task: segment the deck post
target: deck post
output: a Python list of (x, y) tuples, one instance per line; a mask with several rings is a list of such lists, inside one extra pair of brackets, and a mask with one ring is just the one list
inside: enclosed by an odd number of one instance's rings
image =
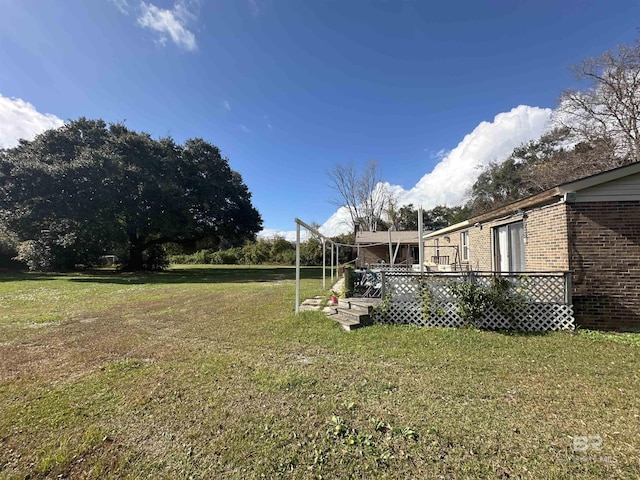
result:
[(565, 299), (565, 301), (566, 305), (571, 306), (572, 304), (572, 295), (571, 272), (564, 272), (563, 276), (564, 276)]
[(422, 205), (418, 210), (418, 226), (419, 236), (418, 234), (419, 240), (419, 255), (420, 273), (421, 277), (424, 273), (424, 249), (423, 226), (423, 218)]
[(295, 312), (296, 316), (299, 312), (300, 298), (300, 224), (296, 222), (296, 262), (295, 297)]
[(330, 269), (331, 274), (330, 277), (331, 281), (331, 285), (335, 284), (334, 283), (334, 245), (335, 244), (331, 243), (331, 271)]
[(324, 237), (322, 237), (322, 260), (323, 264), (322, 272), (323, 286), (323, 290), (326, 290), (326, 241)]

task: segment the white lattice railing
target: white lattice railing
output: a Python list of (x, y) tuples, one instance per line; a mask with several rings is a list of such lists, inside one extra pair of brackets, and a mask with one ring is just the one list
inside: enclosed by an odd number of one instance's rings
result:
[(513, 329), (528, 331), (573, 330), (574, 323), (570, 292), (570, 277), (568, 273), (534, 273), (507, 275), (497, 275), (493, 273), (468, 273), (430, 274), (381, 272), (381, 306), (374, 312), (373, 319), (375, 323), (396, 324), (414, 324), (420, 326), (434, 326), (459, 327), (469, 323), (470, 319), (461, 317), (461, 305), (463, 301), (456, 293), (456, 285), (462, 282), (473, 282), (487, 291), (498, 283), (502, 287), (504, 301), (487, 306), (473, 322), (477, 327), (487, 329)]

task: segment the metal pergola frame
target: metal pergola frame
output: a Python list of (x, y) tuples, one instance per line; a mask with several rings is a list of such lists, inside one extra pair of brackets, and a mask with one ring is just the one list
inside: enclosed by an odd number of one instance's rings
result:
[[(295, 310), (296, 316), (299, 312), (300, 298), (300, 228), (303, 227), (316, 236), (320, 237), (322, 244), (322, 249), (323, 263), (322, 267), (323, 283), (323, 289), (326, 289), (326, 244), (327, 242), (331, 244), (331, 281), (333, 285), (334, 271), (334, 260), (337, 260), (339, 251), (337, 250), (340, 244), (335, 242), (301, 220), (295, 217), (296, 229), (296, 276), (295, 283), (296, 287), (295, 296)], [(335, 265), (336, 271), (336, 278), (337, 276), (337, 265)], [(334, 258), (334, 251), (336, 251), (336, 254)]]
[[(326, 243), (331, 243), (331, 280), (332, 286), (334, 281), (334, 267), (337, 279), (338, 273), (338, 255), (340, 246), (353, 247), (359, 247), (359, 245), (351, 245), (339, 243), (334, 241), (322, 234), (316, 229), (298, 218), (295, 218), (296, 228), (296, 264), (295, 287), (295, 314), (299, 314), (300, 300), (300, 241), (301, 237), (300, 232), (301, 227), (303, 227), (313, 234), (319, 237), (322, 241), (323, 257), (322, 273), (323, 277), (323, 289), (326, 289)], [(422, 206), (418, 210), (418, 230), (419, 252), (420, 274), (424, 273), (424, 246), (422, 212)]]

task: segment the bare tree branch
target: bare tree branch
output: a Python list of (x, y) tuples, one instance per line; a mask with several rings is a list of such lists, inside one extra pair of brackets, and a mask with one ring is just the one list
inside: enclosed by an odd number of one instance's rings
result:
[(560, 124), (570, 129), (579, 141), (590, 141), (606, 139), (615, 142), (617, 155), (628, 157), (629, 161), (640, 161), (640, 43), (632, 45), (623, 45), (598, 57), (586, 59), (573, 69), (578, 80), (588, 82), (589, 86), (584, 90), (567, 90), (562, 94), (557, 117)]
[(347, 166), (337, 165), (329, 173), (330, 187), (337, 192), (337, 197), (331, 202), (340, 207), (344, 207), (348, 210), (354, 231), (358, 225), (363, 229), (373, 231), (377, 229), (378, 223), (388, 202), (389, 194), (381, 179), (376, 160), (369, 161), (361, 173), (351, 164)]

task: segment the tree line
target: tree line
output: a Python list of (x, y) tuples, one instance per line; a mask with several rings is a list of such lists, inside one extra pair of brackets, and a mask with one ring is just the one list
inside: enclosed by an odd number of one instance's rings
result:
[[(176, 264), (233, 264), (256, 265), (264, 264), (281, 265), (295, 265), (296, 245), (282, 236), (276, 235), (272, 237), (246, 241), (243, 246), (225, 247), (218, 245), (203, 249), (201, 241), (200, 247), (190, 252), (182, 246), (169, 244), (165, 248), (170, 262)], [(466, 210), (462, 207), (453, 207), (437, 206), (430, 210), (423, 210), (423, 224), (425, 231), (439, 229), (463, 220)], [(377, 219), (377, 231), (396, 230), (418, 230), (418, 211), (411, 204), (399, 208), (392, 224), (381, 218)], [(322, 265), (322, 241), (313, 235), (300, 244), (300, 261), (302, 266), (313, 266)], [(356, 239), (354, 233), (331, 236), (330, 240), (342, 246), (338, 250), (338, 262), (342, 264), (352, 261), (355, 257), (357, 249), (354, 247)], [(330, 252), (328, 244), (325, 251), (327, 265), (330, 261)], [(318, 229), (320, 225), (314, 224), (314, 228)]]
[[(288, 241), (284, 237), (276, 235), (270, 238), (260, 238), (254, 241), (247, 241), (244, 245), (240, 246), (221, 249), (201, 249), (193, 253), (185, 253), (183, 249), (175, 249), (170, 244), (167, 248), (169, 262), (175, 264), (207, 264), (272, 265), (285, 265), (290, 266), (295, 265), (296, 257), (296, 247), (295, 242)], [(317, 266), (323, 263), (322, 241), (313, 236), (300, 244), (300, 263), (304, 266)], [(344, 247), (339, 250), (339, 263), (345, 263), (352, 260), (352, 248)], [(353, 244), (354, 238), (350, 235), (340, 235), (331, 238), (335, 242), (347, 245)], [(326, 263), (330, 263), (330, 248), (328, 243), (325, 247)]]

